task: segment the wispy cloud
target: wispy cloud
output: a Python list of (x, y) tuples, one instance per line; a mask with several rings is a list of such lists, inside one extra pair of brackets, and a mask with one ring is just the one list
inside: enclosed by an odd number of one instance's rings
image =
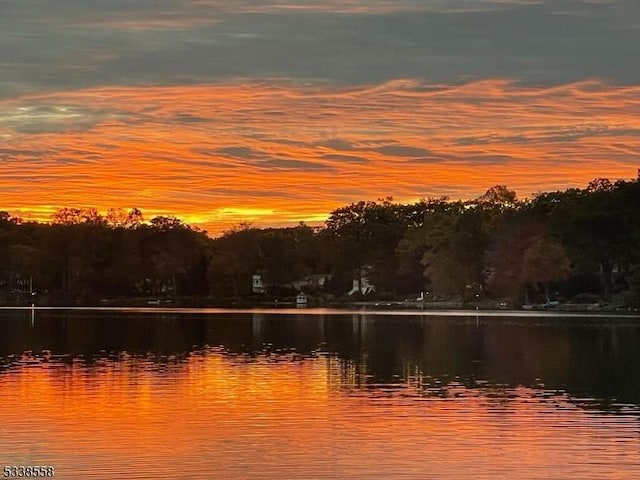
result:
[(640, 63), (634, 62), (640, 30), (640, 2), (633, 0), (331, 0), (55, 0), (0, 0), (0, 206), (40, 218), (63, 205), (139, 206), (149, 214), (173, 213), (217, 231), (243, 219), (267, 225), (323, 218), (332, 209), (349, 201), (392, 195), (403, 201), (426, 195), (474, 196), (493, 184), (506, 183), (525, 195), (543, 189), (582, 185), (595, 176), (624, 177), (634, 175), (640, 148)]
[(634, 62), (640, 30), (640, 3), (634, 0), (541, 0), (537, 1), (495, 0), (295, 0), (290, 1), (264, 0), (226, 1), (218, 0), (141, 0), (137, 2), (84, 0), (31, 1), (5, 0), (0, 3), (0, 97), (46, 90), (87, 88), (107, 84), (130, 85), (170, 85), (224, 83), (237, 79), (294, 78), (302, 82), (328, 82), (339, 84), (383, 83), (398, 78), (412, 78), (431, 83), (462, 84), (477, 79), (498, 77), (515, 79), (528, 84), (564, 84), (595, 77), (609, 79), (618, 84), (636, 84), (640, 78), (640, 63)]
[[(142, 88), (106, 87), (78, 91), (29, 95), (0, 102), (0, 191), (4, 208), (38, 215), (63, 205), (136, 206), (150, 213), (173, 213), (216, 232), (247, 218), (264, 225), (319, 219), (346, 202), (392, 195), (403, 202), (431, 195), (474, 197), (493, 184), (508, 184), (524, 196), (540, 190), (585, 184), (595, 176), (634, 177), (640, 146), (640, 86), (613, 86), (593, 81), (550, 87), (530, 87), (498, 79), (458, 85), (432, 85), (406, 80), (359, 87), (306, 86), (280, 82)], [(179, 116), (199, 121), (175, 122)]]

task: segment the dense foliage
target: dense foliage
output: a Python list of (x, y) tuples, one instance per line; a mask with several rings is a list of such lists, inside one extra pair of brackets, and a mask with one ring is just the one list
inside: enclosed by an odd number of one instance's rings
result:
[(504, 186), (493, 187), (475, 201), (450, 201), (446, 198), (422, 200), (413, 204), (395, 204), (391, 198), (354, 203), (334, 210), (321, 229), (301, 224), (292, 228), (257, 229), (244, 224), (214, 239), (174, 217), (155, 217), (146, 223), (140, 210), (111, 210), (103, 215), (95, 209), (64, 208), (55, 213), (50, 223), (24, 222), (0, 211), (0, 293), (7, 299), (34, 289), (41, 297), (63, 302), (93, 303), (102, 298), (131, 297), (207, 297), (212, 301), (255, 297), (251, 282), (253, 274), (264, 279), (268, 299), (295, 294), (296, 281), (323, 273), (328, 280), (320, 288), (309, 283), (305, 288), (317, 294), (343, 296), (351, 289), (352, 280), (366, 270), (379, 298), (400, 298), (428, 291), (429, 298), (490, 299), (522, 302), (559, 300), (590, 301), (612, 301), (629, 306), (640, 302), (640, 178), (633, 181), (594, 180), (585, 188), (538, 194), (530, 199), (519, 201), (515, 193)]

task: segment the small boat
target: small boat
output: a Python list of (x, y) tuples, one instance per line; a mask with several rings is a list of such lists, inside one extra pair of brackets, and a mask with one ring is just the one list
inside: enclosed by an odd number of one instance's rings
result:
[(296, 303), (297, 307), (306, 307), (308, 303), (308, 301), (307, 297), (304, 293), (300, 292), (297, 296), (296, 299)]

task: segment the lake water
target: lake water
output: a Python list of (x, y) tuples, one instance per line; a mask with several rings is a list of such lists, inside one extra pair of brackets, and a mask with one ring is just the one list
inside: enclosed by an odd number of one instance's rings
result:
[(56, 479), (500, 479), (640, 479), (640, 318), (449, 317), (402, 314), (235, 312), (204, 313), (0, 310), (0, 466), (54, 465)]

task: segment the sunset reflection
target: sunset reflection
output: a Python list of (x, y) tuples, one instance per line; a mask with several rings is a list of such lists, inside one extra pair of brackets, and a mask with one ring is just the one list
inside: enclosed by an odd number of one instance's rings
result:
[[(612, 478), (610, 468), (614, 463), (623, 476), (637, 468), (632, 461), (640, 447), (634, 418), (588, 414), (571, 404), (565, 394), (546, 394), (523, 386), (499, 391), (492, 388), (469, 389), (456, 382), (440, 386), (437, 394), (422, 387), (425, 380), (414, 376), (394, 383), (367, 387), (367, 379), (354, 377), (352, 364), (329, 355), (303, 359), (290, 354), (258, 356), (229, 355), (216, 348), (207, 353), (190, 355), (185, 361), (160, 364), (150, 359), (124, 356), (120, 360), (96, 359), (91, 367), (81, 363), (37, 362), (4, 370), (0, 377), (1, 399), (0, 424), (21, 426), (18, 430), (1, 432), (0, 445), (16, 459), (26, 462), (52, 462), (62, 478), (76, 478), (84, 472), (108, 468), (112, 475), (121, 472), (123, 478), (133, 478), (137, 472), (161, 473), (163, 464), (184, 465), (186, 477), (190, 465), (214, 469), (220, 479), (241, 475), (255, 477), (266, 467), (283, 475), (358, 478), (374, 475), (396, 477), (400, 472), (408, 478), (436, 472), (439, 478), (458, 478), (473, 464), (474, 478), (488, 478), (506, 471), (528, 472), (521, 478), (548, 478), (551, 464), (558, 479), (586, 470), (600, 478)], [(123, 462), (113, 467), (114, 457)], [(84, 456), (90, 446), (92, 456)]]

